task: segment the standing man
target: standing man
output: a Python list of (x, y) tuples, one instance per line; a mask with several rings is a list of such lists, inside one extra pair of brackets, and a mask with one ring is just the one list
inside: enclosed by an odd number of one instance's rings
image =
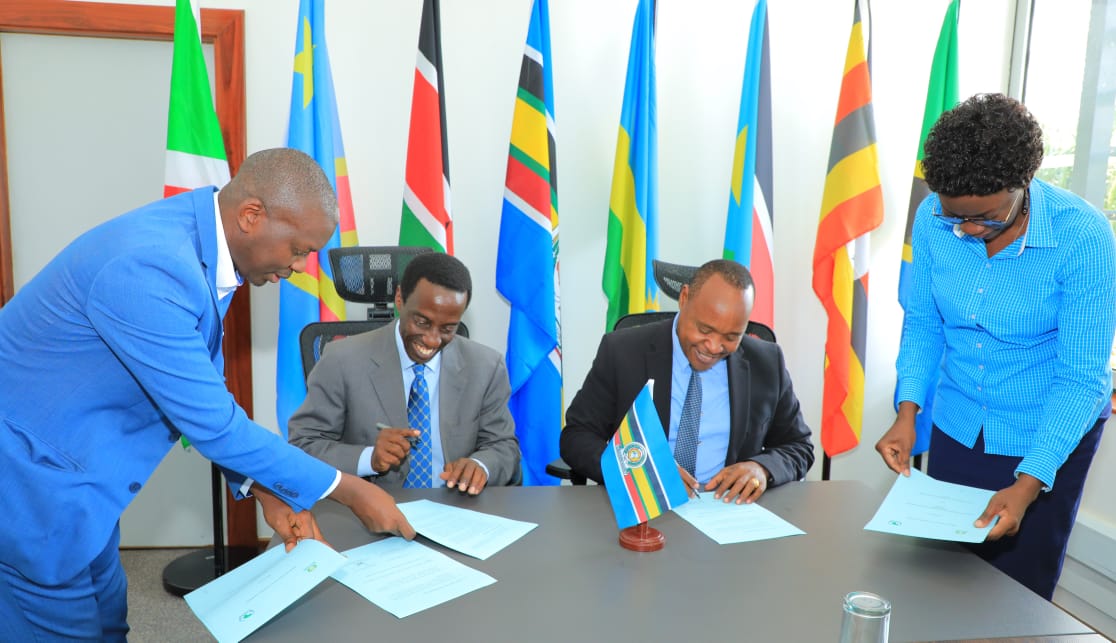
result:
[[(503, 358), (498, 352), (455, 334), (472, 293), (470, 272), (460, 260), (441, 252), (414, 256), (405, 269), (394, 299), (398, 321), (330, 345), (309, 376), (307, 398), (288, 424), (291, 443), (345, 472), (373, 477), (379, 485), (417, 487), (446, 486), (475, 496), (487, 486), (521, 483), (520, 452), (509, 407), (510, 386)], [(420, 403), (428, 412), (418, 412)]]
[(976, 95), (942, 116), (929, 132), (924, 148), (923, 171), (931, 193), (918, 208), (912, 233), (913, 285), (906, 313), (897, 365), (899, 410), (897, 420), (875, 447), (891, 470), (909, 476), (909, 456), (915, 437), (915, 417), (940, 378), (934, 403), (928, 474), (941, 480), (997, 491), (974, 525), (981, 528), (998, 517), (985, 542), (970, 546), (977, 554), (1048, 600), (1053, 596), (1087, 474), (1110, 409), (1111, 382), (1109, 360), (1116, 320), (1116, 250), (1110, 225), (1099, 211), (1075, 195), (1034, 178), (1043, 157), (1042, 131), (1024, 105), (1002, 94)]
[(224, 189), (203, 188), (158, 201), (106, 222), (78, 237), (0, 309), (0, 488), (7, 517), (0, 529), (0, 640), (124, 640), (127, 632), (126, 581), (119, 560), (119, 517), (181, 434), (203, 455), (224, 467), (234, 488), (250, 476), (267, 520), (291, 549), (299, 539), (322, 537), (308, 508), (326, 495), (350, 507), (370, 530), (414, 536), (414, 531), (385, 492), (351, 475), (341, 473), (284, 443), (283, 439), (249, 420), (224, 386), (221, 321), (237, 285), (273, 283), (305, 268), (305, 257), (328, 241), (338, 221), (336, 197), (328, 180), (312, 158), (292, 149), (270, 149), (251, 155)]
[(560, 455), (574, 471), (602, 483), (600, 456), (647, 379), (654, 379), (654, 402), (683, 478), (691, 492), (703, 487), (725, 501), (754, 502), (768, 487), (803, 478), (814, 460), (814, 449), (778, 345), (744, 335), (754, 300), (754, 284), (746, 268), (732, 260), (713, 260), (700, 267), (679, 295), (679, 311), (674, 319), (612, 332), (603, 337), (589, 374), (566, 414), (566, 425), (560, 436)]

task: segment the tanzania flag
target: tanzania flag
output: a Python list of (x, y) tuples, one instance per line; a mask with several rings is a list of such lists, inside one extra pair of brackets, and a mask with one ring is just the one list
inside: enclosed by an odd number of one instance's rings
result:
[(658, 309), (658, 289), (653, 277), (652, 261), (656, 258), (658, 245), (657, 150), (656, 99), (654, 57), (653, 0), (639, 0), (633, 27), (612, 183), (602, 286), (609, 302), (605, 330), (611, 330), (618, 319), (626, 314)]
[(724, 258), (734, 260), (748, 267), (755, 283), (755, 302), (751, 319), (774, 327), (774, 313), (772, 165), (770, 62), (766, 0), (758, 0), (753, 11), (749, 35), (732, 174), (724, 244)]
[(626, 416), (601, 455), (601, 465), (604, 483), (617, 520), (618, 527), (622, 529), (645, 522), (688, 501), (688, 495), (667, 441), (666, 436), (653, 401), (652, 390), (653, 381), (649, 381), (639, 393)]
[(420, 29), (416, 68), (414, 77), (410, 124), (405, 171), (405, 183), (399, 241), (400, 245), (429, 247), (453, 255), (453, 231), (450, 204), (450, 190), (441, 47), (440, 42), (440, 13), (438, 0), (424, 0)]
[[(929, 131), (943, 113), (955, 107), (959, 101), (958, 38), (959, 0), (953, 0), (947, 10), (935, 49), (928, 87), (921, 133), (917, 153), (908, 212), (899, 280), (898, 297), (900, 305), (905, 309), (911, 288), (911, 265), (912, 259), (911, 236), (917, 208), (929, 193), (922, 170), (923, 147)], [(920, 454), (928, 450), (932, 428), (932, 406), (935, 392), (931, 389), (916, 419), (916, 439), (911, 455)]]
[(200, 34), (200, 8), (197, 0), (177, 0), (176, 6), (167, 144), (164, 196), (169, 196), (193, 189), (210, 185), (222, 187), (231, 179), (218, 119), (214, 108)]
[(327, 253), (330, 248), (356, 245), (357, 241), (351, 194), (325, 35), (324, 0), (300, 0), (288, 138), (288, 146), (305, 152), (316, 160), (332, 183), (337, 193), (341, 222), (332, 237), (320, 251), (309, 255), (305, 272), (295, 274), (280, 283), (280, 301), (277, 370), (277, 414), (280, 431), (287, 436), (287, 420), (303, 401), (306, 391), (299, 345), (300, 331), (311, 322), (345, 320), (344, 303), (337, 294)]
[(864, 397), (864, 371), (868, 294), (869, 232), (882, 224), (883, 211), (873, 114), (871, 81), (859, 3), (854, 1), (854, 16), (838, 103), (813, 262), (813, 288), (828, 316), (825, 356), (821, 436), (825, 455), (833, 456), (853, 448), (859, 443), (862, 428)]
[(528, 31), (514, 111), (496, 265), (496, 287), (511, 305), (506, 358), (512, 393), (508, 404), (514, 418), (523, 460), (524, 485), (555, 485), (559, 481), (545, 472), (546, 464), (559, 457), (558, 445), (563, 409), (559, 268), (556, 148), (553, 132), (554, 104), (547, 0), (535, 0)]

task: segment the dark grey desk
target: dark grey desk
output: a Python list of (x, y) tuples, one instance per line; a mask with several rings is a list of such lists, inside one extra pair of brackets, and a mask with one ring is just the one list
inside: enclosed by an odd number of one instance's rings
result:
[[(772, 489), (760, 503), (805, 531), (808, 535), (751, 543), (719, 546), (672, 512), (652, 522), (668, 539), (663, 551), (640, 554), (622, 550), (605, 491), (600, 487), (494, 488), (473, 499), (448, 490), (404, 490), (397, 494), (398, 501), (426, 498), (540, 524), (534, 531), (486, 561), (475, 560), (427, 541), (419, 540), (497, 579), (496, 584), (400, 620), (330, 579), (255, 633), (251, 641), (485, 641), (731, 641), (805, 643), (835, 641), (839, 630), (842, 596), (852, 590), (874, 591), (892, 600), (891, 641), (915, 641), (1090, 634), (1094, 631), (955, 544), (886, 535), (863, 530), (882, 497), (859, 482), (805, 482)], [(375, 540), (344, 507), (327, 500), (314, 508), (323, 534), (339, 552)]]

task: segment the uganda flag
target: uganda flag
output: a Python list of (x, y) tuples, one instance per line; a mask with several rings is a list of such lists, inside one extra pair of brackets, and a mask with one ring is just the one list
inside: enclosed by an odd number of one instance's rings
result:
[(861, 437), (864, 401), (864, 373), (868, 295), (869, 233), (883, 222), (883, 207), (875, 133), (870, 72), (859, 3), (855, 0), (853, 21), (836, 115), (813, 260), (813, 289), (827, 313), (821, 434), (824, 453), (831, 457), (856, 447)]

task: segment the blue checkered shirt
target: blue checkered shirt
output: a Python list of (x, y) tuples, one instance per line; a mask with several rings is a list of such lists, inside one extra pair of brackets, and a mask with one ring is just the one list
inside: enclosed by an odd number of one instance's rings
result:
[(1108, 409), (1111, 384), (1109, 358), (1116, 326), (1116, 249), (1110, 224), (1094, 207), (1066, 191), (1035, 179), (1030, 186), (1030, 220), (1026, 233), (989, 259), (983, 242), (932, 216), (941, 206), (935, 193), (927, 197), (918, 209), (912, 235), (912, 284), (897, 363), (898, 399), (922, 405), (942, 369), (933, 409), (933, 421), (944, 433), (972, 448), (983, 427), (986, 453), (1023, 458), (1015, 471), (1037, 477), (1048, 488), (1053, 486), (1056, 473), (1083, 436)]

